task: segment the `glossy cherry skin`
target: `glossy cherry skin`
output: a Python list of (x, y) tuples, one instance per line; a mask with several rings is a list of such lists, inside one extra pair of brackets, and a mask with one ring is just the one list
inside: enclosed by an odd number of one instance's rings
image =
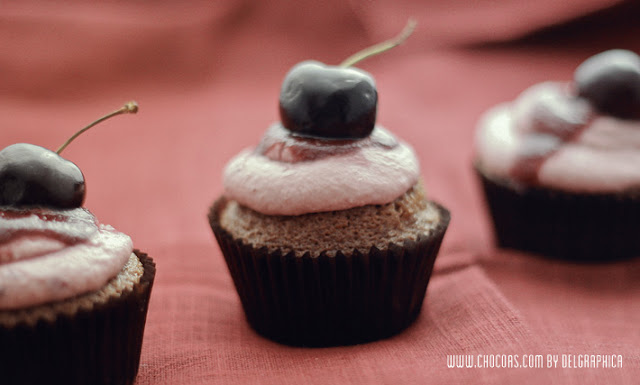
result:
[(287, 74), (282, 85), (279, 101), (279, 111), (283, 126), (297, 135), (311, 137), (333, 139), (357, 139), (367, 137), (374, 128), (377, 109), (377, 91), (373, 77), (364, 71), (350, 67), (329, 66), (315, 61), (305, 61), (294, 66)]
[(15, 206), (41, 206), (59, 208), (73, 208), (82, 206), (85, 195), (85, 184), (84, 177), (80, 169), (73, 163), (61, 157), (55, 152), (39, 146), (23, 143), (17, 143), (9, 146), (0, 151), (0, 205)]
[(640, 119), (640, 57), (631, 51), (617, 49), (603, 52), (589, 58), (576, 69), (574, 77), (578, 95), (589, 100), (600, 112), (621, 118), (634, 119)]

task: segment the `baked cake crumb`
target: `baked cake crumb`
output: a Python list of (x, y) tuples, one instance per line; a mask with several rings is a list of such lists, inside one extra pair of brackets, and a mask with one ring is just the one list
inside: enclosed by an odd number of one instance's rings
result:
[(390, 243), (401, 244), (406, 240), (415, 241), (421, 235), (428, 235), (440, 223), (440, 213), (436, 206), (426, 200), (422, 184), (417, 184), (403, 195), (390, 203), (382, 205), (369, 205), (343, 210), (305, 214), (297, 216), (287, 216), (265, 215), (255, 211), (232, 200), (228, 202), (220, 214), (220, 225), (235, 238), (252, 245), (266, 246), (271, 252), (279, 248), (287, 253), (293, 250), (299, 256), (310, 250), (312, 257), (324, 252), (331, 256), (339, 250), (350, 253), (355, 249), (366, 253), (373, 246), (384, 250)]
[(25, 309), (9, 310), (0, 310), (0, 326), (8, 327), (12, 327), (20, 323), (24, 323), (28, 325), (34, 325), (41, 319), (53, 322), (59, 314), (72, 315), (76, 313), (79, 309), (91, 310), (97, 304), (101, 304), (106, 302), (113, 297), (119, 297), (122, 293), (133, 290), (134, 285), (139, 282), (144, 272), (144, 268), (142, 263), (136, 255), (132, 254), (120, 273), (99, 290), (64, 300), (48, 304), (39, 305)]

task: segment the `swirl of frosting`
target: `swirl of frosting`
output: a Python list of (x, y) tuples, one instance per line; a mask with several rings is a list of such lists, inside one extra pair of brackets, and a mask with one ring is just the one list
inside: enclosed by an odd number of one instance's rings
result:
[(568, 191), (597, 192), (616, 192), (640, 187), (640, 170), (637, 166), (640, 161), (640, 121), (624, 119), (598, 114), (587, 100), (575, 96), (567, 83), (545, 82), (525, 90), (514, 102), (501, 104), (488, 111), (480, 120), (476, 134), (477, 157), (482, 170), (492, 176), (514, 180), (529, 185), (536, 185)]
[(34, 208), (25, 210), (2, 207), (0, 211), (0, 310), (18, 309), (70, 298), (88, 292), (100, 289), (122, 269), (131, 255), (133, 247), (131, 239), (126, 235), (115, 231), (111, 226), (99, 224), (91, 213), (84, 209), (60, 210), (41, 208)]
[(293, 215), (346, 209), (373, 204), (387, 204), (403, 194), (419, 179), (419, 163), (411, 146), (399, 141), (383, 127), (377, 125), (369, 137), (357, 140), (328, 140), (299, 137), (289, 133), (280, 123), (275, 123), (267, 131), (259, 145), (254, 149), (245, 149), (227, 164), (224, 173), (225, 195), (254, 210), (269, 215)]

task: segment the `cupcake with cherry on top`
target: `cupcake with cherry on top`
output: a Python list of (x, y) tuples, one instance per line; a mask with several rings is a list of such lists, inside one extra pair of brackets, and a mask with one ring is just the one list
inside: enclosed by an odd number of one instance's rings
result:
[(591, 57), (576, 68), (573, 81), (567, 82), (550, 81), (535, 85), (525, 91), (512, 102), (500, 104), (487, 112), (479, 122), (476, 139), (476, 170), (482, 183), (495, 231), (497, 244), (502, 247), (517, 249), (555, 258), (577, 261), (607, 261), (640, 255), (640, 238), (636, 235), (640, 229), (640, 78), (640, 57), (628, 50), (610, 50)]
[(83, 174), (75, 164), (59, 155), (74, 138), (97, 123), (114, 115), (137, 112), (137, 103), (131, 102), (82, 129), (55, 152), (39, 146), (25, 143), (13, 144), (0, 151), (0, 355), (2, 384), (132, 384), (137, 374), (149, 298), (155, 274), (155, 263), (145, 253), (135, 250), (130, 237), (99, 221), (82, 205), (85, 197), (85, 182)]
[(210, 210), (209, 221), (229, 269), (249, 324), (260, 334), (276, 341), (293, 345), (316, 346), (345, 345), (375, 340), (396, 334), (410, 325), (420, 312), (435, 259), (449, 222), (449, 212), (439, 204), (426, 199), (420, 176), (419, 163), (412, 148), (376, 122), (378, 94), (373, 76), (351, 65), (364, 58), (399, 44), (410, 32), (411, 25), (396, 39), (361, 52), (337, 67), (306, 60), (294, 66), (284, 78), (279, 99), (280, 120), (269, 127), (257, 146), (244, 150), (227, 164), (224, 174), (224, 194), (216, 200)]

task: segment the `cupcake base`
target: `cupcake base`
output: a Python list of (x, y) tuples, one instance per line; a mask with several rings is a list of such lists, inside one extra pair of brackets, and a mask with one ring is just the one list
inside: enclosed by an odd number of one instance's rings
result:
[(640, 255), (640, 194), (634, 193), (616, 194), (574, 193), (544, 188), (526, 187), (518, 187), (506, 181), (496, 180), (488, 177), (476, 166), (476, 173), (481, 181), (489, 211), (494, 225), (497, 246), (530, 252), (553, 258), (584, 262), (597, 262), (618, 260)]
[(0, 383), (9, 385), (46, 384), (110, 384), (114, 385), (133, 384), (138, 370), (148, 303), (155, 274), (155, 265), (152, 259), (145, 254), (135, 250), (136, 254), (144, 267), (143, 275), (133, 289), (102, 304), (96, 304), (92, 310), (79, 310), (72, 316), (58, 315), (54, 321), (40, 320), (34, 325), (22, 323), (9, 328), (0, 326)]
[(209, 215), (210, 224), (223, 254), (241, 301), (248, 322), (258, 333), (277, 342), (298, 346), (330, 346), (356, 344), (375, 340), (396, 334), (411, 324), (419, 314), (436, 257), (450, 219), (449, 211), (438, 205), (441, 216), (439, 225), (427, 236), (422, 236), (416, 241), (406, 241), (401, 245), (391, 244), (384, 250), (373, 247), (365, 252), (357, 251), (339, 251), (333, 256), (322, 253), (313, 257), (310, 252), (298, 256), (293, 252), (285, 253), (281, 250), (269, 251), (266, 247), (258, 248), (234, 238), (220, 226), (219, 215), (227, 200), (221, 198), (214, 203)]

